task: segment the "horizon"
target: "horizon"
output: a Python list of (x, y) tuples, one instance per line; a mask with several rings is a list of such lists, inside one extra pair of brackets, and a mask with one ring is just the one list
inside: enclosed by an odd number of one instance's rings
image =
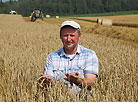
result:
[[(2, 0), (2, 2), (6, 2), (11, 1), (9, 0)], [(11, 0), (13, 1), (19, 1), (17, 0)]]

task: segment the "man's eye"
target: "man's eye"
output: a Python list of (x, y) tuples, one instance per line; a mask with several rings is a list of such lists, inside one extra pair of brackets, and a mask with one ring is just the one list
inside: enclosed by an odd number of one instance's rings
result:
[(76, 35), (71, 35), (69, 36), (74, 37)]
[(64, 35), (64, 37), (68, 37), (68, 35)]

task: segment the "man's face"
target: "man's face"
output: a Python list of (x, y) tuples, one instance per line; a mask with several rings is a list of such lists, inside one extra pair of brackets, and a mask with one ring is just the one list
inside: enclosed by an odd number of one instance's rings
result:
[(79, 35), (77, 29), (75, 29), (71, 27), (66, 27), (62, 29), (60, 38), (61, 38), (64, 48), (65, 49), (71, 50), (72, 49), (76, 48), (78, 44), (79, 39), (80, 41), (81, 35), (80, 33)]

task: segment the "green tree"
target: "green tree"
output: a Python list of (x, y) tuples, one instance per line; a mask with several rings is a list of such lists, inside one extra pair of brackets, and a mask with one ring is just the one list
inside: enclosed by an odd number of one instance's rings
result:
[(90, 13), (103, 12), (104, 10), (104, 6), (101, 0), (87, 0), (88, 12)]
[(17, 14), (22, 14), (24, 16), (29, 16), (33, 9), (36, 8), (41, 8), (44, 14), (57, 15), (62, 15), (79, 14), (97, 13), (99, 12), (111, 12), (115, 11), (132, 10), (138, 10), (138, 0), (132, 1), (134, 0), (18, 0), (18, 2), (15, 0), (11, 0), (8, 2), (3, 3), (2, 0), (0, 2), (0, 13), (10, 13), (8, 12), (12, 9), (17, 11), (19, 13)]

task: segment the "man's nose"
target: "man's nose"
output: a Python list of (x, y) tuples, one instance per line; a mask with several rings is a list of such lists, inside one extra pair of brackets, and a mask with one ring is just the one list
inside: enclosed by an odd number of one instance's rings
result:
[(70, 35), (68, 35), (67, 40), (70, 41), (71, 39)]

